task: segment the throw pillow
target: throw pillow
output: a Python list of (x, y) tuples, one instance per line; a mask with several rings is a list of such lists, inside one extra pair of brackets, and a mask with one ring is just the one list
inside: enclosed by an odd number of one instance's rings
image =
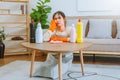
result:
[(118, 19), (117, 21), (116, 19), (117, 27), (117, 34), (116, 38), (120, 39), (120, 19)]
[(90, 38), (113, 38), (111, 37), (112, 27), (112, 20), (110, 19), (90, 19), (89, 22), (89, 31), (87, 37)]

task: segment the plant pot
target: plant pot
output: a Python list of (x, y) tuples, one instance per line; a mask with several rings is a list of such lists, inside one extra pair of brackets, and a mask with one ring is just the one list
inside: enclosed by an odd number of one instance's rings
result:
[(1, 39), (0, 41), (0, 58), (4, 58), (5, 45), (2, 41)]

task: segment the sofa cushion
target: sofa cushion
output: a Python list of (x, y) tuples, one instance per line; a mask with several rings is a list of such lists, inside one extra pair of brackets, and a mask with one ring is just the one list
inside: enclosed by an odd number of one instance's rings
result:
[(117, 29), (116, 20), (113, 20), (112, 25), (112, 38), (116, 38), (117, 33)]
[(90, 19), (89, 22), (89, 31), (87, 37), (90, 38), (113, 38), (111, 37), (112, 33), (112, 20), (110, 19)]
[(120, 39), (120, 19), (118, 19), (117, 21), (116, 19), (117, 27), (117, 34), (116, 38), (119, 39)]
[[(86, 19), (82, 20), (83, 26), (83, 37), (85, 37), (85, 32), (88, 21), (89, 20)], [(78, 21), (78, 19), (73, 19), (71, 20), (67, 20), (67, 26), (72, 26), (72, 24), (75, 24), (75, 27)]]
[[(94, 54), (116, 54), (116, 52), (120, 52), (120, 49), (119, 49), (120, 45), (116, 45), (116, 44), (106, 44), (106, 45), (101, 45), (101, 44), (94, 44), (94, 45), (92, 45), (92, 46), (86, 49), (84, 49), (85, 51), (91, 51), (94, 52)], [(109, 53), (109, 52), (112, 52), (112, 53)], [(90, 53), (90, 52), (89, 53)], [(118, 53), (117, 54), (118, 54)]]
[(96, 39), (84, 38), (84, 42), (90, 42), (94, 45), (95, 44), (99, 44), (104, 45), (109, 44), (113, 44), (117, 45), (120, 44), (120, 40), (118, 39)]

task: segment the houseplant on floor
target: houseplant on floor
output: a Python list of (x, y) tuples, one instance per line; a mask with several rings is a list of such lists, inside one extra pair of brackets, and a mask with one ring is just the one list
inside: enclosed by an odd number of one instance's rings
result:
[(4, 54), (5, 46), (3, 42), (4, 39), (5, 41), (5, 38), (4, 27), (1, 27), (0, 25), (0, 58), (4, 58)]
[(36, 26), (38, 21), (40, 21), (42, 26), (42, 29), (46, 29), (50, 27), (49, 26), (47, 19), (48, 19), (48, 13), (50, 13), (52, 8), (51, 7), (47, 5), (50, 1), (51, 0), (38, 0), (37, 4), (36, 8), (37, 6), (37, 8), (32, 9), (32, 13), (30, 15), (31, 18), (34, 19), (35, 25)]

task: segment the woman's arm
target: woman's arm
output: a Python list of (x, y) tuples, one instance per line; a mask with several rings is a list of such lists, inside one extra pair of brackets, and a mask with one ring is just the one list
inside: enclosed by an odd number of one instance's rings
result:
[[(69, 27), (66, 27), (65, 33), (67, 33), (65, 34), (66, 36), (63, 35), (63, 36), (58, 34), (57, 35), (53, 35), (51, 36), (50, 41), (63, 41), (63, 42), (68, 42), (70, 40), (70, 31), (71, 31), (71, 27), (70, 26)], [(66, 34), (67, 34), (67, 35)]]
[(43, 35), (43, 41), (49, 41), (51, 37), (53, 34), (54, 33), (50, 30), (47, 30)]
[(51, 37), (54, 33), (56, 29), (56, 25), (54, 20), (52, 18), (49, 29), (43, 34), (43, 40), (45, 41), (49, 41)]
[(69, 38), (68, 37), (56, 36), (52, 36), (50, 39), (50, 41), (59, 41), (68, 42), (69, 40)]

